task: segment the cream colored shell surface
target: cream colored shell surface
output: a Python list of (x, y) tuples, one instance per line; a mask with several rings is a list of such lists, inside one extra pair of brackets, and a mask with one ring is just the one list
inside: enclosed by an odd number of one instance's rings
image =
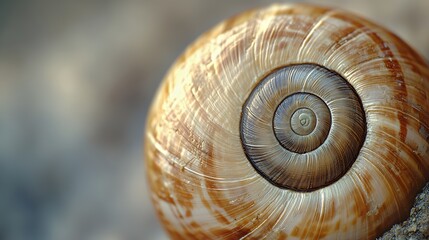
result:
[[(152, 200), (160, 219), (172, 239), (303, 239), (372, 239), (384, 232), (395, 223), (406, 218), (415, 196), (429, 177), (429, 70), (419, 55), (398, 38), (377, 25), (343, 11), (304, 5), (275, 5), (267, 8), (244, 13), (222, 23), (193, 43), (177, 61), (169, 72), (160, 88), (149, 113), (145, 138), (145, 159)], [(334, 183), (312, 192), (300, 192), (276, 187), (256, 172), (245, 155), (240, 137), (240, 121), (243, 105), (254, 87), (268, 74), (280, 67), (302, 63), (316, 64), (336, 72), (349, 82), (361, 99), (366, 119), (367, 134), (357, 158), (347, 173)]]

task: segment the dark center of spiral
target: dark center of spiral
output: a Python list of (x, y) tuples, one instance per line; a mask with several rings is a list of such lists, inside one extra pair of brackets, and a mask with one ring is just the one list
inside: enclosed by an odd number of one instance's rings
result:
[(295, 93), (285, 98), (278, 106), (274, 114), (273, 127), (275, 136), (281, 145), (289, 151), (299, 153), (304, 153), (312, 151), (321, 145), (327, 137), (330, 129), (331, 122), (330, 111), (325, 103), (318, 97), (313, 94), (307, 93)]
[(300, 108), (294, 112), (291, 118), (291, 129), (297, 134), (302, 136), (310, 134), (314, 129), (317, 121), (316, 116), (313, 111), (307, 108)]
[(243, 107), (240, 125), (242, 143), (245, 154), (255, 170), (271, 183), (279, 187), (300, 191), (313, 191), (333, 183), (342, 177), (348, 170), (356, 159), (365, 140), (366, 132), (366, 125), (365, 116), (360, 99), (353, 87), (343, 78), (339, 74), (318, 65), (310, 64), (285, 66), (273, 72), (260, 81), (250, 94)]

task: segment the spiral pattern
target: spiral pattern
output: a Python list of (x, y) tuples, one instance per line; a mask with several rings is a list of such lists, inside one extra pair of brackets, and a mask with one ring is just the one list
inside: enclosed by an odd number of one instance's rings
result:
[(331, 118), (329, 109), (322, 99), (310, 93), (297, 93), (287, 97), (287, 98), (280, 103), (275, 113), (273, 125), (275, 135), (280, 144), (291, 152), (304, 153), (314, 150), (324, 142), (329, 132), (331, 124)]
[(361, 103), (359, 98), (352, 87), (340, 75), (320, 66), (309, 64), (287, 66), (277, 70), (263, 79), (250, 95), (243, 107), (243, 112), (241, 120), (241, 135), (243, 147), (249, 160), (257, 171), (264, 177), (276, 186), (301, 191), (311, 191), (330, 184), (345, 174), (355, 160), (364, 141), (366, 132), (366, 123)]
[(303, 153), (312, 151), (320, 146), (325, 141), (331, 127), (331, 115), (329, 109), (321, 98), (309, 93), (297, 93), (287, 97), (287, 98), (280, 103), (275, 113), (273, 125), (275, 136), (282, 146), (292, 152)]
[(148, 179), (154, 206), (167, 232), (175, 239), (373, 239), (407, 216), (417, 192), (429, 179), (429, 69), (420, 56), (401, 40), (381, 27), (344, 11), (307, 5), (275, 5), (241, 14), (220, 24), (193, 43), (176, 62), (167, 75), (153, 102), (148, 115), (145, 142), (145, 156)]

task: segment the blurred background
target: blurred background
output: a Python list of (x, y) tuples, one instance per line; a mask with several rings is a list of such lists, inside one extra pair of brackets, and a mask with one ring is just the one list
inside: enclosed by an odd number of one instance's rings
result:
[[(27, 239), (68, 240), (167, 239), (152, 209), (146, 184), (142, 146), (146, 113), (157, 88), (168, 68), (190, 42), (202, 33), (224, 19), (247, 9), (266, 5), (274, 1), (251, 0), (243, 1), (218, 0), (214, 1), (189, 0), (103, 1), (0, 1), (0, 239), (15, 240)], [(324, 5), (347, 9), (379, 23), (395, 32), (428, 59), (429, 55), (428, 0), (389, 0), (327, 1), (312, 1)], [(297, 1), (275, 1), (280, 2), (301, 2)]]

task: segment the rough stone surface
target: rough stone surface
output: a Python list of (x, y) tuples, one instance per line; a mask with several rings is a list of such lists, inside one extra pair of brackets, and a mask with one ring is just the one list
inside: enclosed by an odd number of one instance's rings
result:
[(410, 217), (405, 221), (399, 224), (395, 225), (379, 239), (382, 240), (387, 240), (396, 239), (400, 240), (405, 239), (413, 239), (417, 240), (424, 239), (429, 239), (429, 182), (424, 188), (422, 192), (416, 197), (416, 201), (410, 213)]

